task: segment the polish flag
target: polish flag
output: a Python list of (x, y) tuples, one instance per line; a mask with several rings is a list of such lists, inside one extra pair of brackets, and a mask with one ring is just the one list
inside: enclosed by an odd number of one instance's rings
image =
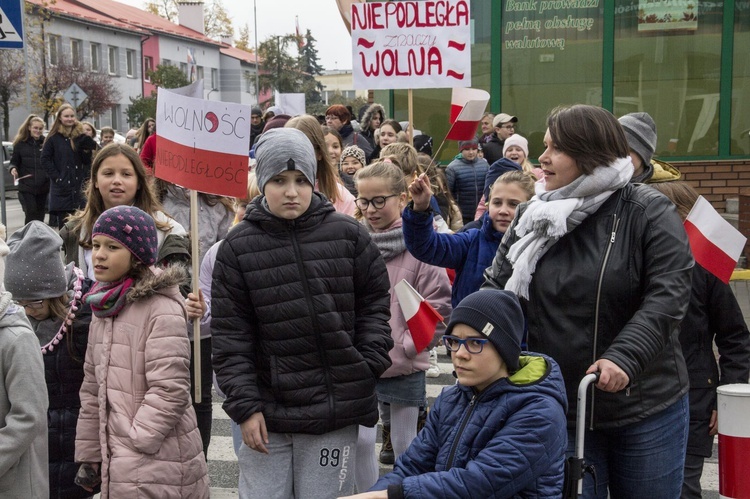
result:
[(451, 127), (446, 137), (447, 140), (470, 140), (474, 138), (479, 124), (489, 102), (490, 98), (489, 93), (481, 89), (465, 88), (454, 88), (452, 92), (450, 117)]
[(404, 279), (394, 286), (397, 298), (405, 318), (417, 353), (421, 352), (430, 344), (434, 337), (437, 323), (443, 320), (443, 317)]
[(729, 283), (731, 275), (741, 254), (747, 239), (719, 214), (705, 198), (700, 196), (688, 215), (684, 223), (688, 236), (692, 252), (696, 262), (725, 283)]

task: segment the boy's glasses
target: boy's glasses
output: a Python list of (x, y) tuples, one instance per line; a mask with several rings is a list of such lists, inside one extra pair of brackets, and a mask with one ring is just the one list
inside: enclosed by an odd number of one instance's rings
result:
[(499, 128), (508, 129), (515, 129), (515, 125), (511, 124), (507, 124), (499, 127)]
[(378, 196), (371, 199), (361, 198), (356, 198), (355, 202), (358, 208), (363, 211), (367, 210), (371, 203), (375, 209), (382, 209), (385, 205), (388, 198), (394, 197), (400, 194), (393, 194), (386, 196)]
[(462, 344), (468, 352), (472, 354), (478, 354), (482, 352), (484, 345), (490, 340), (485, 338), (469, 338), (463, 339), (450, 335), (444, 335), (442, 338), (446, 349), (452, 352), (457, 352), (460, 348)]
[(15, 301), (14, 299), (14, 303), (19, 306), (25, 308), (36, 310), (43, 308), (43, 300), (31, 301)]

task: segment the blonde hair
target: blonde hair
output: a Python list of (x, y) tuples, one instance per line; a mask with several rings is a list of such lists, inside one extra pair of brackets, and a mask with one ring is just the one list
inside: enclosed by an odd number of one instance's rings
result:
[[(497, 178), (490, 188), (490, 195), (493, 188), (500, 184), (508, 184), (515, 183), (527, 194), (526, 202), (535, 195), (534, 185), (536, 181), (536, 177), (532, 173), (523, 171), (508, 171)], [(485, 201), (489, 203), (489, 198)]]
[[(359, 182), (368, 179), (378, 179), (386, 181), (388, 191), (392, 194), (401, 194), (407, 192), (407, 185), (406, 178), (401, 167), (396, 160), (388, 158), (382, 158), (357, 171), (354, 175), (354, 181), (358, 191), (359, 189)], [(362, 219), (363, 215), (358, 205), (355, 210), (355, 218)]]
[(314, 116), (306, 114), (292, 118), (285, 123), (285, 127), (295, 128), (303, 132), (308, 138), (312, 144), (318, 159), (316, 176), (317, 186), (317, 190), (322, 193), (334, 204), (341, 199), (338, 190), (338, 186), (340, 182), (337, 165), (334, 165), (330, 157), (321, 126)]
[(20, 143), (28, 140), (31, 136), (29, 129), (32, 122), (40, 122), (44, 126), (44, 120), (38, 116), (31, 113), (24, 121), (19, 128), (13, 142), (14, 147)]
[(64, 103), (58, 108), (54, 122), (49, 131), (45, 141), (50, 139), (55, 134), (59, 133), (71, 139), (70, 142), (71, 148), (75, 151), (75, 143), (74, 139), (83, 133), (83, 128), (76, 115), (76, 122), (68, 131), (67, 127), (62, 124), (61, 117), (63, 111), (70, 108), (76, 114), (74, 107), (68, 103)]
[(394, 142), (383, 147), (380, 153), (380, 158), (395, 158), (398, 162), (406, 176), (414, 176), (423, 173), (419, 163), (418, 153), (414, 147), (407, 143), (401, 142)]

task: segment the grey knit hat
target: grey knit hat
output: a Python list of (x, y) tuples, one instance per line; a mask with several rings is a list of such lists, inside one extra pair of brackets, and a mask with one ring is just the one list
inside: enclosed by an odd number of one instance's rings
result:
[(623, 128), (630, 148), (639, 155), (645, 164), (649, 164), (656, 149), (657, 135), (655, 122), (649, 114), (644, 112), (637, 112), (624, 115), (618, 120)]
[(311, 142), (303, 132), (295, 128), (276, 128), (264, 132), (260, 137), (255, 147), (255, 155), (257, 163), (255, 170), (259, 189), (262, 193), (266, 184), (272, 177), (284, 171), (291, 170), (297, 170), (303, 173), (311, 185), (315, 185), (317, 162), (314, 149)]
[(342, 151), (339, 162), (339, 166), (341, 167), (345, 158), (349, 157), (353, 157), (361, 163), (363, 167), (367, 166), (366, 157), (364, 151), (356, 145), (352, 145), (347, 147)]
[(518, 370), (522, 339), (524, 331), (524, 316), (517, 297), (511, 291), (484, 289), (473, 293), (465, 297), (453, 310), (445, 334), (449, 336), (456, 324), (465, 324), (488, 338), (506, 364), (510, 372)]
[(98, 235), (104, 235), (117, 241), (126, 247), (136, 259), (148, 266), (154, 265), (157, 258), (158, 245), (157, 230), (153, 218), (148, 214), (134, 206), (117, 206), (104, 211), (97, 220), (92, 231), (92, 238)]
[(61, 249), (63, 241), (56, 231), (41, 221), (32, 221), (12, 234), (8, 241), (9, 252), (6, 258), (6, 269), (4, 281), (6, 290), (12, 293), (14, 300), (42, 300), (60, 297), (66, 293), (68, 285), (62, 258)]

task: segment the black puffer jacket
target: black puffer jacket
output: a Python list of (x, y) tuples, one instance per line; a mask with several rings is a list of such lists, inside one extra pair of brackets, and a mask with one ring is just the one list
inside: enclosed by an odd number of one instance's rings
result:
[(27, 177), (19, 180), (18, 190), (35, 194), (43, 194), (49, 191), (49, 180), (41, 162), (41, 156), (44, 139), (42, 138), (36, 140), (30, 137), (26, 141), (22, 141), (15, 145), (10, 162), (10, 168), (16, 168), (18, 178)]
[(391, 364), (388, 352), (393, 346), (389, 325), (389, 282), (385, 262), (363, 226), (350, 217), (336, 213), (332, 205), (321, 195), (314, 193), (310, 209), (294, 221), (276, 218), (262, 206), (265, 198), (258, 197), (249, 204), (244, 220), (229, 233), (217, 255), (212, 284), (212, 310), (213, 362), (220, 388), (228, 396), (223, 406), (230, 417), (239, 424), (262, 410), (268, 430), (274, 432), (322, 434), (355, 424), (373, 426), (378, 421), (377, 402), (374, 391), (376, 380)]
[[(91, 497), (91, 493), (72, 483), (80, 465), (74, 460), (76, 429), (80, 407), (79, 391), (84, 377), (83, 366), (87, 345), (89, 327), (91, 320), (91, 311), (89, 305), (80, 303), (72, 328), (73, 333), (66, 332), (60, 342), (43, 355), (47, 388), (49, 400), (48, 421), (49, 474), (50, 498), (71, 499)], [(28, 317), (42, 345), (46, 344), (52, 336), (58, 332), (62, 321), (55, 318), (39, 321)], [(86, 280), (82, 289), (82, 295), (86, 293), (90, 286), (90, 281)], [(67, 267), (68, 276), (73, 279), (72, 264)]]
[[(589, 400), (594, 403), (593, 418), (595, 428), (619, 427), (639, 421), (670, 406), (688, 391), (688, 375), (678, 339), (680, 321), (684, 317), (689, 301), (693, 261), (685, 231), (672, 203), (661, 194), (646, 186), (630, 184), (617, 191), (592, 215), (550, 247), (537, 264), (529, 289), (530, 300), (521, 300), (528, 323), (528, 349), (544, 353), (557, 360), (562, 369), (569, 401), (568, 422), (570, 429), (575, 428), (577, 385), (595, 360), (602, 358), (612, 361), (625, 371), (632, 383), (618, 394), (596, 390)], [(523, 216), (525, 205), (520, 206), (491, 266), (485, 273), (485, 287), (503, 287), (512, 273), (511, 265), (505, 257), (509, 248), (518, 238), (514, 231), (518, 218)]]
[(504, 140), (500, 140), (494, 132), (488, 141), (481, 143), (484, 159), (491, 165), (500, 159), (504, 157), (503, 154)]
[(96, 142), (89, 136), (82, 134), (73, 139), (75, 143), (75, 151), (71, 146), (70, 139), (59, 133), (47, 137), (42, 150), (42, 164), (51, 181), (49, 205), (49, 211), (71, 211), (83, 208), (86, 202), (83, 192), (83, 186), (90, 176), (91, 172), (91, 152), (96, 149)]
[[(687, 450), (688, 454), (710, 457), (712, 452), (713, 438), (709, 433), (709, 423), (712, 411), (716, 409), (717, 403), (716, 388), (720, 385), (735, 383), (747, 383), (750, 372), (750, 335), (740, 307), (730, 287), (697, 263), (693, 269), (692, 290), (689, 307), (681, 325), (680, 342), (689, 372), (690, 429)], [(718, 368), (713, 348), (714, 341), (718, 349), (719, 359)]]

